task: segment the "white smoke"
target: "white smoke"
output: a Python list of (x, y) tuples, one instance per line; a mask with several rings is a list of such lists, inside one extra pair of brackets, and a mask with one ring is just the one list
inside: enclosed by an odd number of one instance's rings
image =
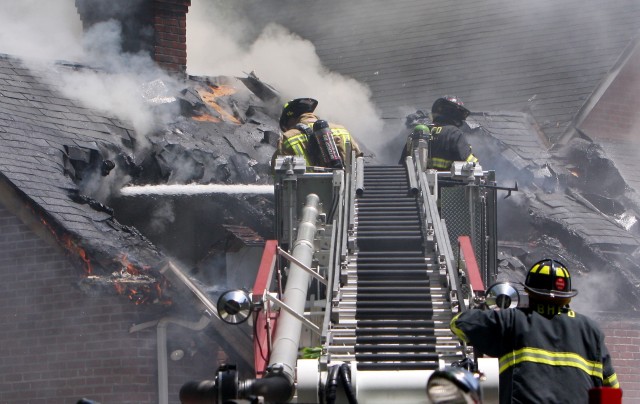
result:
[[(100, 70), (83, 69), (60, 75), (61, 85), (59, 89), (68, 97), (79, 100), (87, 107), (101, 111), (106, 111), (131, 124), (138, 135), (139, 145), (146, 145), (145, 136), (155, 129), (155, 124), (158, 118), (145, 95), (145, 85), (158, 80), (171, 86), (175, 81), (158, 67), (148, 54), (142, 52), (134, 54), (121, 52), (121, 24), (114, 20), (96, 24), (87, 31), (83, 40), (85, 52), (83, 56), (92, 65)], [(153, 94), (157, 97), (165, 94)]]
[(170, 200), (165, 200), (159, 202), (154, 208), (151, 214), (150, 221), (150, 226), (154, 233), (158, 234), (162, 232), (166, 231), (167, 226), (175, 222), (175, 208), (173, 202)]
[(371, 99), (371, 92), (367, 86), (351, 78), (343, 76), (324, 67), (313, 44), (278, 25), (268, 25), (252, 42), (253, 27), (225, 3), (202, 0), (193, 0), (187, 18), (188, 71), (192, 74), (205, 75), (226, 75), (243, 76), (252, 71), (262, 80), (277, 89), (285, 100), (301, 97), (312, 97), (320, 101), (316, 112), (323, 118), (346, 126), (359, 143), (376, 154), (380, 153), (387, 139), (382, 134), (384, 124)]
[(154, 129), (154, 123), (159, 119), (152, 111), (144, 96), (145, 85), (156, 80), (161, 80), (169, 86), (174, 82), (146, 53), (123, 53), (121, 46), (121, 27), (119, 22), (112, 20), (94, 25), (83, 34), (81, 21), (74, 0), (23, 0), (14, 2), (3, 2), (3, 10), (0, 14), (0, 52), (22, 59), (27, 67), (40, 71), (50, 69), (54, 60), (83, 64), (85, 68), (74, 70), (57, 67), (55, 72), (49, 76), (51, 85), (67, 97), (79, 101), (83, 106), (109, 114), (131, 124), (139, 136), (138, 146), (145, 144), (145, 135)]
[(48, 61), (65, 59), (70, 60), (78, 60), (83, 53), (80, 41), (82, 34), (82, 25), (75, 6), (74, 0), (21, 0), (17, 1), (3, 1), (0, 16), (0, 52), (29, 59), (44, 60)]
[(620, 296), (613, 292), (622, 289), (620, 283), (619, 278), (610, 274), (593, 271), (580, 275), (572, 276), (573, 282), (573, 287), (579, 291), (578, 295), (571, 300), (571, 307), (577, 311), (590, 316), (596, 316), (600, 312), (616, 308), (620, 301)]

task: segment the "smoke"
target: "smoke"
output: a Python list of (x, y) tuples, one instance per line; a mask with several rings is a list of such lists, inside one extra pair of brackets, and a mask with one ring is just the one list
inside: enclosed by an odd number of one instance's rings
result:
[(225, 2), (193, 0), (187, 18), (188, 71), (192, 74), (203, 75), (224, 75), (243, 76), (252, 71), (262, 80), (277, 89), (284, 100), (302, 97), (316, 98), (319, 102), (316, 113), (325, 119), (346, 126), (360, 145), (376, 154), (382, 153), (387, 139), (383, 134), (383, 122), (371, 99), (371, 93), (368, 87), (352, 78), (343, 76), (324, 67), (312, 43), (290, 32), (282, 26), (273, 24), (268, 26), (260, 33), (256, 33), (252, 25)]
[(151, 213), (150, 224), (151, 229), (156, 233), (160, 233), (165, 231), (168, 225), (169, 225), (175, 221), (175, 216), (173, 203), (170, 199), (165, 201), (160, 201)]
[[(20, 57), (29, 68), (39, 71), (49, 70), (52, 74), (46, 75), (51, 85), (67, 97), (78, 101), (85, 107), (104, 112), (131, 124), (138, 134), (138, 145), (146, 145), (145, 135), (154, 129), (159, 117), (153, 112), (144, 85), (160, 79), (170, 88), (174, 81), (159, 68), (147, 53), (124, 53), (121, 46), (122, 30), (120, 23), (112, 20), (96, 24), (83, 34), (81, 21), (74, 0), (49, 0), (45, 2), (34, 0), (22, 0), (18, 2), (5, 2), (0, 18), (0, 52)], [(58, 66), (51, 72), (51, 62), (60, 60), (82, 64), (88, 67), (72, 70)]]
[(614, 291), (623, 290), (619, 278), (609, 273), (590, 271), (589, 272), (572, 276), (573, 284), (572, 286), (579, 291), (578, 295), (571, 300), (571, 307), (580, 313), (595, 317), (600, 312), (614, 310), (619, 310), (621, 301), (619, 294)]
[(0, 52), (34, 60), (78, 60), (83, 53), (80, 41), (82, 34), (82, 26), (73, 0), (21, 0), (19, 1), (3, 1), (0, 16)]
[[(122, 27), (118, 21), (110, 20), (93, 25), (83, 37), (84, 59), (91, 61), (90, 65), (97, 70), (83, 69), (60, 75), (61, 84), (60, 91), (68, 97), (81, 101), (84, 106), (95, 110), (108, 112), (131, 124), (138, 135), (138, 145), (146, 146), (146, 135), (157, 128), (157, 122), (170, 118), (167, 114), (160, 120), (157, 111), (152, 108), (158, 100), (172, 100), (167, 97), (171, 87), (177, 86), (174, 80), (158, 67), (146, 52), (124, 53), (121, 46), (122, 38)], [(153, 86), (160, 81), (163, 86)]]

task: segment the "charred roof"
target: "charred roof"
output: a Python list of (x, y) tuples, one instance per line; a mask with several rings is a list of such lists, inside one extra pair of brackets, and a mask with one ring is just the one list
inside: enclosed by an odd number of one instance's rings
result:
[[(269, 163), (277, 136), (277, 123), (269, 114), (270, 107), (246, 89), (240, 80), (232, 78), (190, 78), (179, 83), (181, 87), (167, 90), (162, 83), (148, 83), (142, 95), (157, 118), (157, 126), (143, 137), (128, 123), (107, 112), (88, 107), (64, 94), (56, 84), (61, 76), (87, 67), (67, 64), (25, 65), (22, 61), (7, 55), (1, 55), (0, 63), (0, 173), (5, 191), (3, 200), (25, 216), (31, 216), (84, 267), (86, 274), (85, 284), (101, 288), (105, 285), (116, 286), (111, 289), (124, 294), (128, 289), (145, 285), (149, 293), (143, 297), (139, 294), (134, 298), (163, 302), (162, 289), (154, 286), (163, 281), (157, 273), (171, 254), (151, 241), (135, 227), (119, 219), (117, 200), (120, 188), (126, 184), (230, 183), (265, 184), (270, 182)], [(254, 206), (263, 206), (269, 212), (269, 197), (263, 202), (232, 196), (225, 198), (229, 213), (227, 218), (217, 219), (208, 230), (214, 234), (225, 226), (240, 224), (242, 216), (260, 216)], [(268, 221), (256, 229), (265, 237), (271, 229)], [(156, 197), (153, 207), (163, 206)], [(234, 230), (239, 236), (243, 233), (239, 228)]]

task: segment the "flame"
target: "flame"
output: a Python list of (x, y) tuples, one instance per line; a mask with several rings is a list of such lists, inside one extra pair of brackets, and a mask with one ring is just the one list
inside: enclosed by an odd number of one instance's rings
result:
[(120, 257), (120, 263), (122, 264), (123, 268), (128, 274), (132, 275), (137, 276), (141, 274), (141, 271), (136, 268), (128, 259), (128, 255), (126, 253), (122, 253)]
[(92, 274), (93, 270), (92, 271), (92, 266), (89, 258), (85, 250), (78, 246), (74, 241), (69, 235), (63, 235), (63, 245), (71, 252), (77, 255), (84, 263), (87, 274)]
[(126, 289), (126, 286), (121, 283), (117, 282), (114, 282), (114, 286), (117, 292), (117, 293), (121, 295), (125, 293)]
[(164, 297), (164, 291), (168, 286), (168, 282), (163, 278), (159, 281), (151, 283), (139, 284), (140, 278), (146, 279), (144, 273), (150, 270), (150, 266), (142, 266), (140, 269), (130, 262), (126, 253), (122, 253), (119, 258), (119, 261), (122, 266), (120, 273), (121, 279), (114, 280), (114, 286), (118, 294), (127, 296), (134, 304), (139, 305), (154, 302), (167, 306), (173, 303), (170, 298)]
[(221, 120), (209, 114), (202, 114), (204, 115), (196, 116), (192, 117), (192, 119), (197, 121), (204, 122), (213, 122), (217, 123), (222, 121)]
[[(122, 266), (121, 271), (122, 279), (117, 279), (113, 280), (113, 284), (116, 291), (119, 295), (125, 295), (137, 305), (152, 302), (156, 302), (165, 306), (169, 306), (174, 302), (163, 294), (170, 284), (165, 278), (155, 282), (141, 285), (135, 282), (130, 282), (132, 278), (144, 276), (143, 273), (150, 270), (149, 266), (143, 266), (139, 268), (129, 261), (127, 253), (122, 253), (119, 257), (119, 261)], [(42, 216), (38, 215), (41, 222), (51, 233), (54, 237), (65, 249), (81, 259), (85, 266), (87, 276), (90, 277), (93, 271), (91, 262), (86, 251), (78, 245), (71, 235), (64, 234), (60, 237), (57, 230)], [(30, 208), (35, 212), (32, 206), (26, 205)]]
[[(91, 262), (88, 255), (85, 250), (78, 245), (73, 239), (71, 235), (65, 234), (60, 237), (58, 233), (54, 227), (48, 223), (46, 219), (40, 215), (38, 215), (42, 224), (49, 230), (54, 237), (67, 251), (80, 258), (84, 265), (86, 273), (90, 276), (93, 272)], [(35, 214), (35, 210), (30, 206), (29, 207)]]
[[(206, 103), (220, 114), (223, 120), (238, 124), (242, 124), (237, 118), (222, 108), (216, 101), (217, 98), (224, 96), (228, 96), (236, 93), (236, 90), (232, 86), (224, 85), (217, 86), (209, 85), (208, 89), (200, 88), (197, 91), (203, 101)], [(209, 119), (203, 119), (200, 117), (194, 117), (195, 120), (203, 121)]]

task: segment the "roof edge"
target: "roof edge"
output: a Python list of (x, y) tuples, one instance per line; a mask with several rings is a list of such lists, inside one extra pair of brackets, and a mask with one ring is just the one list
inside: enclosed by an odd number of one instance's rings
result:
[(596, 87), (589, 97), (575, 115), (572, 121), (560, 137), (557, 144), (564, 145), (577, 134), (578, 128), (584, 121), (599, 101), (610, 86), (613, 81), (617, 78), (623, 68), (634, 53), (640, 49), (640, 31), (638, 31), (625, 48), (614, 64)]

